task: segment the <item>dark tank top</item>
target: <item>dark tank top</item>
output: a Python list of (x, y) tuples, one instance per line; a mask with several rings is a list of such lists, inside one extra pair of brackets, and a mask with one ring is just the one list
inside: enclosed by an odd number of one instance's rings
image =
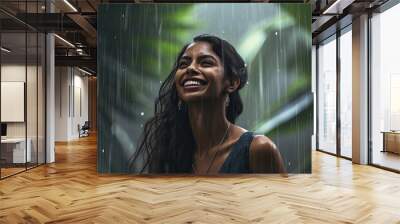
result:
[(233, 173), (251, 173), (250, 167), (249, 164), (249, 153), (250, 145), (253, 139), (253, 133), (251, 132), (244, 132), (239, 139), (233, 146), (230, 153), (224, 162), (219, 171), (219, 173), (226, 173), (224, 174)]

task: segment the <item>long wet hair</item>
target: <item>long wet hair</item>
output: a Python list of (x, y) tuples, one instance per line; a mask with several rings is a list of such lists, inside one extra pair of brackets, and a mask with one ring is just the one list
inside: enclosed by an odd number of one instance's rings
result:
[[(146, 122), (137, 150), (131, 157), (129, 165), (132, 172), (165, 173), (191, 173), (196, 147), (195, 141), (190, 124), (187, 106), (183, 103), (179, 105), (179, 98), (175, 83), (175, 75), (178, 68), (179, 61), (189, 44), (186, 44), (179, 53), (172, 70), (166, 79), (161, 85), (157, 99), (155, 101), (155, 107), (154, 116)], [(246, 84), (248, 75), (245, 62), (232, 45), (225, 40), (215, 36), (209, 35), (201, 35), (194, 37), (193, 42), (206, 42), (210, 44), (214, 52), (220, 59), (224, 68), (224, 77), (230, 80), (239, 79), (240, 83), (239, 87), (233, 92), (229, 94), (229, 104), (226, 109), (226, 117), (229, 122), (234, 123), (243, 110), (243, 104), (238, 91)]]

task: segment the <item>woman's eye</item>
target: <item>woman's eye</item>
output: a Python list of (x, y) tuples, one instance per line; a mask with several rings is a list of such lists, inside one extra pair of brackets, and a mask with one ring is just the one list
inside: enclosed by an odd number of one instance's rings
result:
[(183, 68), (187, 66), (187, 62), (183, 61), (182, 61), (178, 63), (178, 68)]
[(213, 66), (213, 62), (209, 61), (204, 61), (200, 64), (202, 64), (202, 66), (207, 66), (205, 67)]

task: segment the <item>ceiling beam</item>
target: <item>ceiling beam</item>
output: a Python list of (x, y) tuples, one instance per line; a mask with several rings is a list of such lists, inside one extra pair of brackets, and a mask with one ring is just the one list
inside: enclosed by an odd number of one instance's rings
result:
[(82, 30), (80, 26), (79, 26), (72, 20), (68, 17), (63, 14), (59, 13), (20, 13), (16, 15), (19, 19), (41, 31), (42, 32), (53, 32), (74, 31), (78, 31)]
[(81, 27), (83, 31), (87, 34), (89, 38), (86, 39), (86, 40), (91, 47), (96, 46), (97, 31), (87, 20), (87, 19), (80, 14), (78, 13), (72, 13), (66, 15), (72, 20), (79, 26)]
[(323, 14), (342, 14), (345, 8), (346, 8), (354, 2), (356, 0), (337, 0), (330, 4), (324, 11), (323, 9)]
[(89, 56), (55, 56), (55, 65), (58, 66), (76, 66), (87, 67), (96, 72), (97, 64), (96, 58)]

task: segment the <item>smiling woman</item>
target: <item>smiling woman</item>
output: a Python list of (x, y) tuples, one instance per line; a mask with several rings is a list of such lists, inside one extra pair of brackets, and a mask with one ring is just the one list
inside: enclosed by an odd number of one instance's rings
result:
[(245, 62), (230, 43), (215, 36), (207, 35), (201, 35), (194, 38), (192, 43), (184, 46), (178, 55), (177, 60), (171, 72), (161, 86), (158, 97), (155, 103), (155, 114), (150, 120), (146, 122), (140, 143), (130, 162), (131, 169), (136, 172), (161, 173), (185, 173), (206, 174), (229, 173), (284, 173), (283, 163), (279, 152), (274, 143), (264, 135), (255, 135), (234, 123), (243, 110), (243, 104), (238, 91), (247, 83), (247, 71)]

